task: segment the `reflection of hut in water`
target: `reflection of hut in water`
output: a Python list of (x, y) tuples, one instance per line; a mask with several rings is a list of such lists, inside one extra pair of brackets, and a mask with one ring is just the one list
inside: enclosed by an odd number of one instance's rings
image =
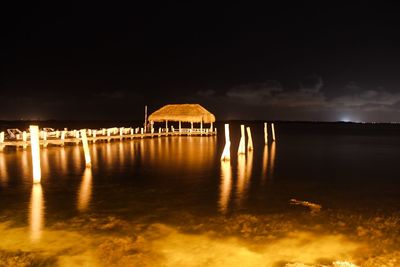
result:
[[(165, 131), (169, 131), (168, 126), (168, 122), (178, 122), (178, 129), (179, 133), (192, 132), (213, 132), (213, 124), (215, 121), (215, 116), (199, 104), (169, 104), (159, 109), (151, 114), (148, 119), (152, 126), (155, 122), (165, 122)], [(182, 125), (184, 123), (190, 123), (190, 128), (183, 128)], [(198, 122), (199, 128), (195, 129), (193, 124)], [(209, 128), (204, 128), (205, 124), (209, 124)], [(175, 131), (173, 127), (171, 131)]]

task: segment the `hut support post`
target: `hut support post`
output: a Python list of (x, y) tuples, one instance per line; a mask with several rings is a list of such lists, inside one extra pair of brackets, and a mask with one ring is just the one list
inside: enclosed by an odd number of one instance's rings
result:
[(182, 131), (181, 130), (181, 121), (179, 121), (179, 133), (180, 135)]
[(193, 122), (191, 122), (191, 129), (190, 131), (192, 134), (193, 130)]
[(168, 122), (166, 119), (165, 126), (166, 133), (168, 133)]
[(210, 128), (211, 134), (213, 131), (213, 122), (211, 122)]
[(200, 125), (200, 131), (202, 135), (203, 133), (203, 123), (201, 120)]

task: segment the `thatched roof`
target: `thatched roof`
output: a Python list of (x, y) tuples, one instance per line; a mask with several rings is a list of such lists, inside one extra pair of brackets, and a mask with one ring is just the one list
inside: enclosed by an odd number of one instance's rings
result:
[(207, 110), (198, 104), (170, 104), (163, 107), (152, 113), (149, 117), (149, 121), (159, 122), (164, 121), (172, 121), (193, 122), (201, 122), (208, 123), (215, 122), (215, 116)]

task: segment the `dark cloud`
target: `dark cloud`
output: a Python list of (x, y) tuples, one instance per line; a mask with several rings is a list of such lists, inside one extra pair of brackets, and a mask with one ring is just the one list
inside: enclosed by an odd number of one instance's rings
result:
[[(337, 90), (336, 95), (328, 97), (324, 90), (324, 84), (321, 77), (313, 76), (300, 83), (300, 87), (294, 90), (285, 89), (278, 81), (269, 81), (262, 83), (244, 84), (230, 88), (221, 96), (217, 96), (199, 91), (198, 95), (203, 97), (204, 101), (211, 100), (220, 106), (235, 106), (239, 109), (244, 110), (254, 110), (254, 113), (265, 111), (270, 114), (274, 114), (274, 119), (282, 119), (321, 120), (321, 114), (325, 114), (331, 120), (340, 120), (350, 118), (353, 120), (380, 121), (394, 120), (400, 112), (400, 93), (396, 92), (391, 92), (382, 87), (378, 87), (374, 89), (365, 89), (361, 87), (354, 82), (350, 82), (346, 85), (341, 90)], [(390, 118), (386, 116), (389, 112)]]

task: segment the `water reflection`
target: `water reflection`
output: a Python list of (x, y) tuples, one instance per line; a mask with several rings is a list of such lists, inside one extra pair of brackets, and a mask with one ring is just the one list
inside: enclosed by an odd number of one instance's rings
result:
[(44, 176), (49, 176), (49, 163), (48, 150), (49, 149), (45, 148), (41, 150), (41, 161), (40, 159), (42, 174)]
[(84, 174), (83, 175), (82, 180), (78, 194), (78, 210), (82, 212), (87, 210), (91, 198), (92, 190), (92, 172), (91, 168), (85, 168)]
[(247, 185), (246, 170), (246, 159), (244, 154), (240, 154), (238, 155), (237, 168), (237, 179), (236, 194), (237, 194), (236, 198), (238, 205), (240, 205), (245, 197)]
[(271, 150), (270, 152), (271, 156), (269, 160), (270, 160), (269, 167), (270, 165), (270, 174), (272, 179), (275, 167), (276, 148), (276, 142), (273, 142), (271, 145)]
[(20, 153), (22, 153), (21, 158), (21, 167), (20, 169), (22, 173), (23, 179), (31, 179), (30, 174), (31, 174), (30, 170), (31, 170), (28, 158), (28, 152), (25, 150), (24, 150)]
[(230, 161), (221, 161), (221, 174), (220, 191), (219, 204), (219, 208), (220, 212), (224, 214), (227, 212), (228, 208), (229, 202), (232, 186), (232, 173)]
[(8, 175), (7, 166), (5, 158), (5, 155), (2, 151), (0, 154), (0, 181), (3, 186), (6, 186), (8, 181)]
[(36, 241), (40, 239), (42, 234), (42, 230), (44, 225), (44, 205), (43, 194), (41, 184), (33, 184), (32, 189), (30, 203), (30, 213), (29, 220), (31, 239), (32, 241)]
[(264, 185), (267, 179), (268, 163), (268, 151), (269, 147), (266, 145), (264, 146), (263, 157), (262, 172), (261, 177), (261, 181), (262, 185)]

